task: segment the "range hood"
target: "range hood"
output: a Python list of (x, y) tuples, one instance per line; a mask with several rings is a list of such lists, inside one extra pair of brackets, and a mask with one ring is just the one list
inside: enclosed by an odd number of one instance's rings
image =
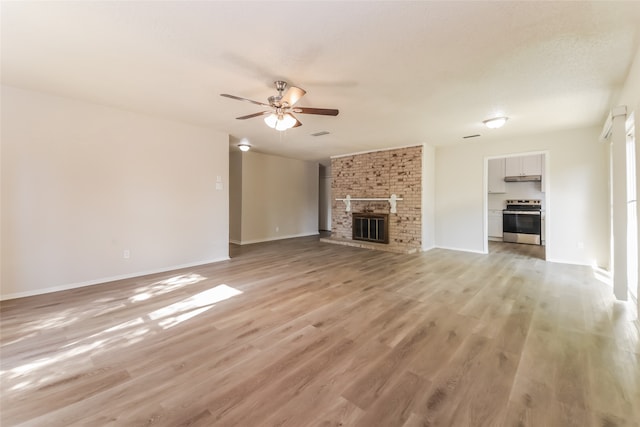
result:
[(505, 182), (541, 182), (542, 178), (541, 175), (522, 175), (520, 176), (506, 176), (504, 179)]

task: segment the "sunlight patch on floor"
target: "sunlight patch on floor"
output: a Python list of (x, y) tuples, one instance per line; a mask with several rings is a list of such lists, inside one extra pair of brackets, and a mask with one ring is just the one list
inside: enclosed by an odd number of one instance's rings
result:
[(160, 326), (164, 329), (168, 329), (179, 324), (196, 316), (208, 310), (214, 306), (214, 304), (197, 309), (175, 316), (170, 317), (162, 320), (158, 322), (159, 326)]
[[(55, 368), (57, 364), (71, 360), (83, 360), (107, 349), (111, 350), (128, 347), (143, 340), (148, 336), (157, 333), (157, 326), (166, 330), (195, 317), (211, 309), (218, 303), (243, 293), (239, 290), (225, 284), (220, 284), (162, 308), (151, 312), (148, 315), (127, 320), (87, 336), (73, 340), (59, 347), (47, 356), (5, 369), (0, 370), (0, 376), (4, 381), (9, 380), (18, 381), (10, 390), (23, 390), (36, 387), (48, 382), (60, 381), (61, 375)], [(67, 310), (49, 318), (38, 322), (34, 322), (37, 326), (45, 328), (64, 327), (81, 319), (75, 316), (70, 319), (64, 317), (72, 313)], [(198, 275), (178, 276), (167, 280), (174, 285), (181, 285), (192, 284), (206, 279)], [(30, 375), (38, 380), (20, 381), (20, 376)], [(145, 294), (152, 298), (157, 294), (153, 291)], [(91, 314), (93, 310), (89, 309), (84, 315)], [(33, 373), (38, 371), (39, 375)]]
[(147, 300), (153, 296), (165, 294), (188, 285), (191, 285), (207, 279), (207, 278), (199, 274), (191, 273), (192, 274), (179, 275), (163, 280), (154, 283), (148, 286), (141, 287), (134, 290), (137, 294), (129, 298), (129, 302), (138, 302)]
[(150, 313), (149, 316), (152, 320), (156, 320), (177, 314), (182, 312), (189, 311), (212, 305), (218, 302), (223, 301), (237, 295), (241, 294), (243, 292), (224, 284), (222, 284), (215, 287), (196, 294), (178, 302)]

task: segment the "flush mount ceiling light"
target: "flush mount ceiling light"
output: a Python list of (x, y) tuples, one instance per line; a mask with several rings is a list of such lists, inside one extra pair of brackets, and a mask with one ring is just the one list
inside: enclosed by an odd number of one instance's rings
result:
[(505, 124), (508, 119), (508, 117), (498, 117), (490, 119), (483, 121), (483, 123), (489, 128), (494, 129), (501, 128)]
[(245, 142), (241, 142), (243, 143), (238, 144), (238, 147), (241, 151), (246, 152), (250, 150), (251, 146), (251, 145)]

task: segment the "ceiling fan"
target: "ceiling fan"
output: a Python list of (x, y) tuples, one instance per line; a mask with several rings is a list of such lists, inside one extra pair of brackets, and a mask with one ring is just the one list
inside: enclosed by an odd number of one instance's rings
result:
[(270, 110), (239, 117), (236, 119), (243, 120), (255, 117), (265, 116), (265, 123), (270, 127), (280, 131), (303, 125), (292, 113), (338, 116), (339, 110), (335, 109), (300, 107), (294, 105), (305, 95), (306, 91), (298, 87), (292, 86), (287, 89), (287, 83), (284, 81), (275, 81), (274, 83), (279, 95), (270, 96), (267, 103), (260, 102), (228, 94), (221, 94), (221, 96), (233, 99), (244, 101), (263, 106), (270, 107)]

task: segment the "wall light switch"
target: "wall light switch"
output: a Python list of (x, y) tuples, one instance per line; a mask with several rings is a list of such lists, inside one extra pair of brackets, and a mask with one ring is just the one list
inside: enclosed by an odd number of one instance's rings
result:
[(217, 176), (216, 182), (222, 183), (220, 182), (222, 182), (222, 178), (221, 176)]
[(223, 190), (223, 184), (219, 182), (217, 183), (216, 184), (216, 190)]

